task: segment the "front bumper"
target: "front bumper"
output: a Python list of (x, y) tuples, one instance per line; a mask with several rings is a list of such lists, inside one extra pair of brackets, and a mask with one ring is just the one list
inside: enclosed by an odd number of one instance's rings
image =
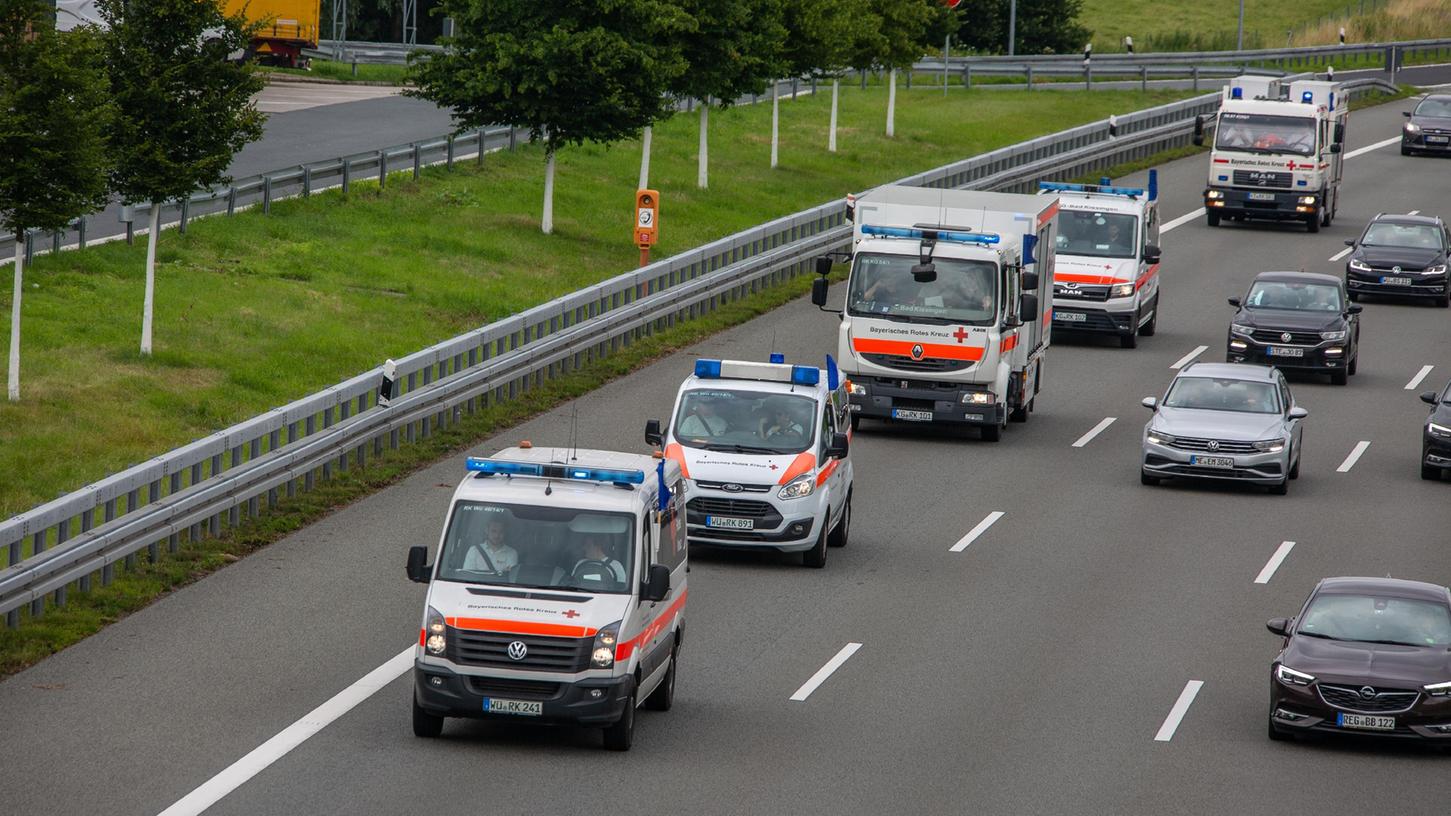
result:
[(1052, 326), (1054, 330), (1075, 331), (1128, 335), (1137, 332), (1135, 321), (1136, 314), (1130, 298), (1121, 299), (1131, 304), (1127, 306), (1091, 306), (1082, 302), (1062, 301), (1055, 298), (1053, 306)]
[[(570, 682), (491, 677), (459, 673), (448, 667), (415, 660), (414, 678), (415, 698), (422, 709), (436, 715), (547, 724), (611, 725), (620, 719), (634, 684), (633, 676), (588, 678)], [(484, 710), (484, 701), (489, 698), (541, 702), (542, 712), (540, 716), (489, 713)]]
[(918, 423), (930, 422), (977, 425), (1001, 425), (1005, 420), (1005, 407), (1000, 400), (985, 404), (963, 403), (963, 394), (982, 393), (985, 388), (977, 385), (865, 376), (850, 376), (851, 383), (865, 389), (865, 394), (853, 394), (849, 397), (850, 409), (858, 417)]
[[(1364, 712), (1345, 710), (1327, 704), (1317, 691), (1318, 682), (1306, 687), (1288, 686), (1278, 681), (1271, 672), (1270, 717), (1279, 730), (1289, 733), (1317, 733), (1354, 736), (1428, 740), (1451, 744), (1451, 698), (1432, 698), (1423, 693), (1407, 711), (1372, 715), (1394, 717), (1395, 730), (1375, 730), (1347, 727), (1339, 724), (1339, 714), (1359, 714)], [(1359, 680), (1343, 684), (1354, 687), (1364, 685)]]
[[(1316, 346), (1282, 346), (1274, 344), (1266, 344), (1242, 335), (1229, 334), (1226, 356), (1228, 362), (1259, 364), (1271, 366), (1282, 369), (1312, 372), (1327, 372), (1345, 370), (1351, 355), (1348, 341), (1326, 341)], [(1296, 348), (1301, 350), (1301, 356), (1285, 356), (1269, 353), (1271, 348)]]
[[(1312, 217), (1319, 217), (1322, 201), (1318, 195), (1304, 190), (1249, 190), (1233, 188), (1211, 188), (1205, 190), (1204, 203), (1207, 211), (1227, 215), (1233, 215), (1257, 219), (1288, 220), (1306, 220)], [(1314, 197), (1314, 203), (1308, 204), (1301, 202), (1305, 197)], [(1219, 197), (1211, 199), (1210, 192), (1218, 193)]]
[[(1444, 297), (1448, 291), (1448, 280), (1446, 275), (1424, 276), (1417, 272), (1398, 273), (1377, 270), (1367, 271), (1354, 270), (1347, 266), (1346, 279), (1348, 291), (1355, 293), (1391, 295), (1403, 297)], [(1383, 281), (1393, 278), (1410, 278), (1410, 285), (1387, 284)]]
[[(776, 494), (781, 485), (771, 484), (763, 492), (758, 485), (746, 485), (743, 491), (731, 492), (711, 487), (702, 487), (692, 479), (687, 499), (687, 536), (689, 543), (734, 548), (761, 548), (789, 552), (809, 549), (816, 544), (817, 519), (824, 516), (824, 494), (820, 488), (808, 496), (795, 499), (781, 499)], [(728, 519), (732, 527), (709, 523), (716, 518)], [(749, 521), (751, 529), (740, 529), (738, 524)]]
[[(1289, 445), (1280, 451), (1248, 454), (1189, 451), (1149, 442), (1146, 438), (1143, 442), (1142, 471), (1148, 475), (1163, 478), (1183, 478), (1256, 484), (1278, 484), (1287, 477), (1289, 465)], [(1226, 457), (1235, 460), (1232, 468), (1206, 467), (1195, 463), (1196, 457)]]
[(1419, 133), (1414, 135), (1408, 134), (1403, 131), (1401, 143), (1402, 147), (1411, 150), (1430, 152), (1444, 152), (1451, 153), (1451, 135), (1441, 134), (1431, 134)]
[(1423, 431), (1422, 463), (1434, 467), (1451, 468), (1451, 440), (1439, 438)]

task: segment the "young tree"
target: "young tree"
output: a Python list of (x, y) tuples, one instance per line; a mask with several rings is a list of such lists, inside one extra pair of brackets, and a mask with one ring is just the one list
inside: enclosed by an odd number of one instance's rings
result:
[(784, 19), (786, 30), (785, 53), (788, 71), (792, 76), (830, 77), (832, 81), (832, 98), (828, 150), (835, 153), (839, 95), (839, 73), (850, 64), (854, 45), (862, 35), (859, 29), (869, 21), (866, 0), (794, 0), (786, 5)]
[(529, 128), (531, 140), (545, 143), (546, 172), (541, 230), (547, 234), (553, 232), (553, 189), (556, 152), (564, 145), (614, 141), (639, 134), (641, 129), (671, 113), (665, 91), (686, 65), (673, 41), (691, 20), (675, 3), (664, 0), (559, 0), (545, 4), (532, 0), (442, 0), (435, 12), (455, 19), (455, 37), (444, 39), (445, 51), (425, 61), (413, 60), (410, 71), (417, 88), (407, 93), (452, 109), (454, 122), (460, 130), (498, 124)]
[[(1091, 32), (1077, 22), (1083, 0), (1017, 0), (1017, 14), (1014, 51), (1017, 55), (1078, 52), (1091, 36)], [(971, 21), (971, 25), (963, 25), (957, 36), (962, 45), (984, 53), (1004, 53), (1008, 37), (1010, 0), (964, 0), (956, 9), (960, 20)]]
[(877, 50), (873, 57), (876, 65), (888, 71), (889, 87), (886, 133), (888, 137), (894, 136), (896, 77), (898, 68), (908, 68), (928, 50), (927, 39), (938, 19), (939, 10), (943, 9), (938, 0), (870, 0), (873, 15), (880, 24), (876, 40)]
[(106, 170), (102, 128), (111, 113), (99, 43), (94, 31), (85, 28), (59, 34), (53, 29), (54, 6), (44, 0), (0, 0), (0, 225), (16, 238), (8, 368), (8, 396), (11, 401), (19, 400), (19, 348), (25, 233), (27, 229), (58, 230), (80, 215), (103, 206), (106, 198)]
[(781, 0), (675, 0), (693, 19), (695, 24), (679, 33), (678, 46), (690, 66), (669, 85), (669, 90), (679, 96), (697, 99), (700, 104), (700, 122), (697, 187), (708, 188), (708, 115), (712, 102), (723, 110), (745, 95), (759, 93), (784, 70), (782, 51), (786, 33), (781, 21)]
[(113, 158), (110, 186), (127, 203), (150, 203), (141, 353), (151, 354), (155, 279), (155, 257), (161, 205), (203, 188), (223, 183), (235, 152), (261, 136), (265, 116), (257, 111), (252, 98), (264, 83), (253, 67), (227, 61), (228, 54), (247, 47), (251, 28), (242, 14), (226, 17), (215, 0), (98, 0), (99, 11), (109, 30), (105, 37), (107, 66), (117, 113), (107, 134)]

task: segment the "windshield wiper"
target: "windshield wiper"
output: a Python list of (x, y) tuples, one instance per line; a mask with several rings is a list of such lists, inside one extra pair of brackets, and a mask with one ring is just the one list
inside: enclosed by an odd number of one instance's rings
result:
[(736, 444), (725, 445), (723, 444), (708, 444), (703, 447), (711, 451), (719, 451), (741, 453), (773, 454), (784, 453), (775, 449), (755, 446), (751, 446)]
[(1358, 642), (1381, 645), (1398, 645), (1415, 647), (1428, 645), (1426, 644), (1420, 644), (1403, 641), (1386, 639), (1350, 639), (1354, 642)]
[(1344, 640), (1324, 633), (1312, 632), (1302, 630), (1295, 633), (1298, 635), (1304, 635), (1304, 636), (1337, 641), (1341, 641)]

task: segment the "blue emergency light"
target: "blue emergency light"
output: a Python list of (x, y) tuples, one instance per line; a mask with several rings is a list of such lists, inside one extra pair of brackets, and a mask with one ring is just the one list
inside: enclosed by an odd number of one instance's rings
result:
[(1313, 104), (1313, 91), (1303, 91), (1302, 94), (1302, 103)]
[(1235, 99), (1237, 100), (1243, 98), (1243, 93), (1242, 88), (1238, 87), (1233, 87), (1231, 90), (1231, 99)]
[(873, 236), (918, 239), (932, 239), (967, 244), (992, 245), (999, 243), (1000, 239), (996, 233), (973, 233), (956, 231), (864, 225), (860, 228), (864, 234)]
[(807, 366), (793, 365), (791, 372), (791, 382), (798, 385), (813, 386), (818, 385), (820, 378), (820, 370), (812, 366)]
[(640, 470), (621, 470), (570, 466), (554, 463), (519, 462), (475, 457), (469, 457), (466, 461), (467, 471), (489, 475), (528, 476), (623, 484), (643, 484), (645, 474)]
[(1104, 184), (1094, 185), (1058, 182), (1049, 182), (1039, 181), (1039, 189), (1045, 191), (1095, 193), (1118, 195), (1136, 198), (1145, 194), (1145, 190), (1141, 188), (1117, 187)]
[(720, 378), (721, 374), (721, 361), (717, 360), (697, 359), (695, 367), (695, 376), (702, 378)]
[(773, 364), (785, 364), (785, 355), (781, 353), (774, 353), (774, 352), (769, 355), (769, 362)]

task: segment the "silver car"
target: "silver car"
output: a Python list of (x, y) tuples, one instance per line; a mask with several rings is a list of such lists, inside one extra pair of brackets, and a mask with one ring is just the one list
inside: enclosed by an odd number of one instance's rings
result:
[(1302, 421), (1309, 413), (1297, 405), (1283, 376), (1277, 369), (1258, 365), (1219, 363), (1194, 363), (1178, 372), (1162, 400), (1144, 398), (1143, 405), (1155, 413), (1144, 428), (1141, 483), (1155, 486), (1164, 478), (1187, 478), (1243, 482), (1267, 486), (1273, 494), (1287, 494), (1289, 480), (1297, 478), (1301, 455)]

